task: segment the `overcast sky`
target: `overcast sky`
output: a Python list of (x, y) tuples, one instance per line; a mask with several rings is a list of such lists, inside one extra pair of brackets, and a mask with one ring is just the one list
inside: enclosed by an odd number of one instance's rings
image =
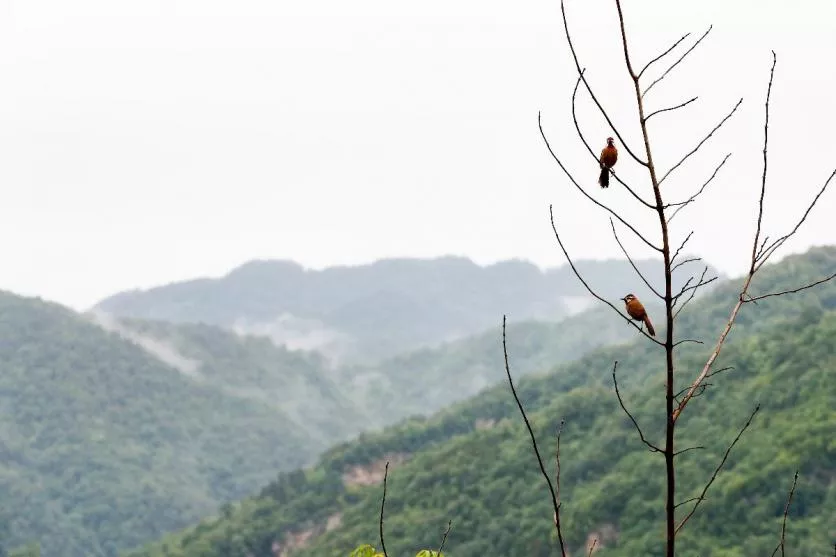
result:
[[(547, 267), (564, 263), (547, 218), (551, 203), (575, 258), (619, 257), (606, 217), (574, 189), (548, 155), (537, 130), (538, 109), (553, 145), (593, 195), (621, 210), (650, 234), (658, 235), (658, 221), (616, 185), (603, 192), (596, 187), (597, 168), (576, 138), (569, 110), (575, 74), (564, 38), (558, 0), (423, 0), (319, 0), (304, 2), (265, 0), (0, 0), (0, 288), (51, 299), (81, 309), (116, 291), (225, 272), (251, 258), (291, 258), (309, 267), (362, 263), (389, 256), (465, 255), (482, 264), (517, 256)], [(670, 1), (625, 2), (630, 44), (638, 67), (688, 30), (695, 39), (713, 22), (708, 40), (646, 97), (650, 111), (700, 95), (699, 101), (682, 110), (656, 117), (650, 126), (657, 165), (666, 170), (699, 141), (743, 96), (742, 108), (718, 135), (663, 185), (670, 201), (689, 197), (727, 151), (735, 152), (708, 193), (673, 222), (675, 239), (697, 227), (689, 248), (730, 274), (742, 272), (750, 245), (760, 172), (764, 95), (773, 48), (779, 55), (774, 88), (766, 232), (774, 235), (785, 231), (836, 164), (836, 113), (831, 109), (836, 82), (836, 1)], [(632, 87), (624, 68), (614, 3), (610, 0), (567, 0), (570, 23), (589, 80), (635, 150), (642, 150)], [(836, 186), (787, 251), (836, 242)], [(578, 116), (596, 151), (611, 132), (584, 94)], [(648, 181), (623, 148), (616, 170), (651, 199)], [(651, 255), (633, 241), (636, 257)]]

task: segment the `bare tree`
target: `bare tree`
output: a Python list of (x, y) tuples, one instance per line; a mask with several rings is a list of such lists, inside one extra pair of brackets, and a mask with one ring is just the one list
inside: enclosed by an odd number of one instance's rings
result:
[[(800, 228), (836, 175), (836, 169), (831, 172), (805, 211), (790, 230), (771, 241), (762, 228), (766, 197), (770, 98), (777, 58), (774, 52), (766, 92), (763, 134), (763, 167), (748, 271), (731, 312), (700, 371), (678, 392), (675, 385), (675, 350), (685, 342), (703, 343), (697, 339), (676, 339), (675, 319), (699, 290), (717, 277), (706, 278), (707, 266), (699, 277), (693, 276), (674, 293), (672, 277), (676, 268), (700, 258), (677, 259), (695, 231), (690, 231), (678, 247), (672, 247), (669, 226), (676, 214), (695, 202), (717, 175), (731, 155), (727, 154), (717, 165), (712, 173), (693, 194), (680, 201), (671, 202), (664, 199), (661, 184), (704, 146), (737, 111), (744, 99), (739, 100), (699, 142), (666, 171), (657, 168), (653, 155), (653, 141), (646, 122), (652, 117), (684, 108), (697, 100), (695, 96), (674, 106), (655, 109), (648, 113), (645, 102), (647, 93), (680, 65), (709, 34), (711, 27), (651, 82), (646, 75), (652, 66), (667, 59), (691, 34), (685, 35), (637, 71), (632, 59), (620, 0), (615, 0), (625, 67), (635, 90), (636, 119), (643, 141), (643, 149), (634, 149), (629, 145), (587, 80), (587, 73), (574, 46), (563, 0), (561, 10), (565, 35), (577, 72), (577, 80), (572, 96), (572, 116), (578, 136), (597, 165), (598, 158), (585, 138), (576, 115), (576, 101), (581, 84), (632, 161), (647, 171), (647, 183), (640, 188), (627, 184), (610, 169), (615, 180), (655, 217), (659, 226), (659, 237), (652, 239), (641, 233), (637, 226), (586, 191), (548, 141), (539, 116), (540, 133), (549, 152), (569, 181), (585, 198), (609, 214), (614, 237), (629, 261), (634, 262), (617, 235), (616, 221), (632, 233), (647, 246), (661, 255), (664, 268), (664, 292), (654, 289), (651, 282), (633, 265), (640, 278), (665, 305), (665, 340), (659, 340), (640, 327), (609, 300), (594, 290), (575, 265), (563, 242), (550, 206), (551, 224), (558, 244), (577, 278), (594, 298), (606, 305), (663, 351), (665, 363), (665, 397), (666, 419), (664, 444), (658, 446), (649, 440), (622, 400), (616, 378), (617, 361), (613, 367), (613, 380), (619, 404), (630, 419), (643, 443), (655, 454), (661, 455), (665, 462), (666, 484), (665, 497), (666, 557), (674, 557), (676, 537), (697, 510), (726, 461), (732, 449), (752, 422), (760, 407), (756, 406), (727, 449), (699, 496), (677, 503), (675, 456), (698, 447), (676, 450), (676, 425), (689, 403), (709, 386), (707, 379), (730, 368), (712, 370), (743, 306), (765, 298), (786, 295), (807, 289), (836, 278), (836, 273), (791, 289), (754, 296), (750, 295), (750, 289), (759, 270)], [(554, 521), (562, 554), (567, 555), (560, 521), (559, 478), (557, 492), (544, 466), (531, 426), (514, 388), (505, 349), (506, 373), (515, 399), (527, 426), (542, 473), (549, 488), (554, 510)], [(788, 499), (779, 547), (783, 551)], [(689, 507), (682, 517), (677, 519), (677, 508)], [(646, 190), (654, 196), (649, 202), (641, 195)], [(503, 347), (505, 347), (505, 322), (503, 318)]]

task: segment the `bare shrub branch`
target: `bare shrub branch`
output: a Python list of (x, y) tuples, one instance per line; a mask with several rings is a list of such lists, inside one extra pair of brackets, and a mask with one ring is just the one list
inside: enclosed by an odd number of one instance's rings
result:
[(653, 64), (661, 59), (668, 54), (673, 50), (692, 33), (688, 32), (679, 39), (671, 46), (666, 50), (659, 55), (648, 62), (642, 69), (638, 74), (637, 78), (638, 77), (640, 78), (649, 67)]
[(437, 554), (440, 557), (442, 553), (444, 546), (446, 542), (452, 526), (452, 520), (449, 520), (446, 529), (443, 534), (442, 538)]
[(533, 430), (514, 386), (510, 370), (507, 348), (506, 335), (506, 316), (503, 314), (502, 339), (505, 367), (506, 373), (513, 396), (522, 416), (531, 439), (532, 444), (541, 472), (547, 483), (551, 495), (555, 516), (555, 524), (561, 551), (563, 557), (566, 557), (566, 551), (560, 521), (559, 505), (556, 493), (548, 473), (546, 471)]
[(789, 510), (796, 486), (798, 478), (798, 470), (796, 470), (791, 488), (789, 492), (783, 516), (780, 540), (772, 554), (772, 557), (774, 557), (780, 549), (781, 557), (784, 557), (786, 526)]
[(755, 302), (762, 299), (772, 297), (785, 295), (799, 292), (819, 285), (834, 279), (836, 277), (836, 273), (833, 274), (812, 283), (793, 289), (772, 293), (752, 297), (748, 297), (743, 302)]
[(676, 527), (675, 531), (677, 534), (693, 515), (701, 503), (705, 498), (706, 493), (715, 480), (726, 461), (732, 449), (736, 444), (749, 426), (760, 408), (759, 403), (753, 411), (745, 424), (727, 449), (722, 459), (709, 480), (704, 487), (691, 510), (680, 522)]
[(383, 491), (379, 516), (379, 534), (382, 550), (384, 557), (388, 557), (384, 539), (384, 511), (386, 496), (389, 462), (390, 461), (386, 461), (383, 483)]

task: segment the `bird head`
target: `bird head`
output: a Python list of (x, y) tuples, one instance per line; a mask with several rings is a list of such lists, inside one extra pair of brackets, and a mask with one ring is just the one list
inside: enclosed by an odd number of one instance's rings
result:
[(614, 142), (614, 138), (610, 137), (608, 137), (607, 140), (607, 145), (611, 147), (613, 146)]
[(628, 293), (625, 297), (621, 298), (625, 303), (629, 303), (631, 300), (635, 299), (635, 297), (631, 292), (629, 295)]

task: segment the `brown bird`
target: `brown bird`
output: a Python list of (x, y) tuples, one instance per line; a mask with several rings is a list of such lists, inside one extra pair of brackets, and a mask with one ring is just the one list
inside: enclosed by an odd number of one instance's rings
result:
[(625, 303), (627, 312), (632, 319), (638, 321), (643, 321), (647, 328), (650, 335), (655, 337), (655, 330), (645, 309), (641, 302), (631, 293), (622, 298)]
[(601, 152), (600, 158), (599, 160), (601, 171), (598, 182), (601, 188), (608, 188), (609, 184), (609, 170), (616, 164), (618, 156), (617, 148), (614, 145), (614, 139), (611, 137), (607, 137), (607, 145)]

